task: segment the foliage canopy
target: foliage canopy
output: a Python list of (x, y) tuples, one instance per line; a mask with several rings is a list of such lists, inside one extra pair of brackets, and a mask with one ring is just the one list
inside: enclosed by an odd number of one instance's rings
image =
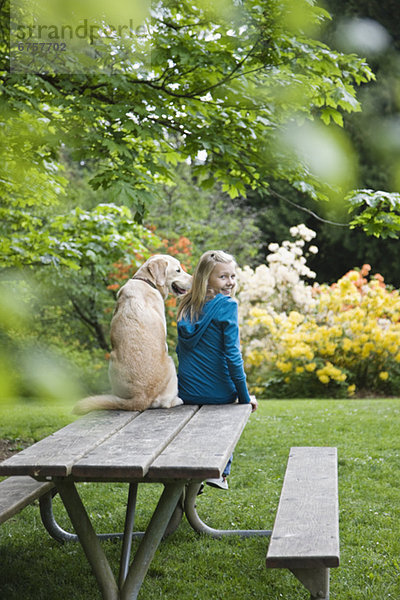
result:
[[(3, 221), (10, 231), (25, 230), (32, 242), (40, 229), (42, 242), (47, 237), (34, 219), (41, 218), (43, 206), (59, 201), (67, 190), (67, 180), (63, 176), (59, 152), (66, 146), (74, 159), (94, 166), (91, 186), (107, 190), (109, 200), (128, 205), (139, 222), (152, 200), (159, 192), (161, 183), (172, 183), (178, 162), (190, 161), (200, 185), (211, 188), (217, 180), (231, 197), (246, 193), (247, 189), (267, 186), (272, 179), (284, 179), (297, 189), (315, 198), (326, 198), (329, 190), (299, 155), (284, 152), (282, 135), (288, 123), (317, 119), (342, 125), (342, 112), (361, 110), (355, 95), (355, 86), (372, 78), (371, 70), (361, 58), (334, 51), (312, 37), (320, 23), (328, 18), (328, 13), (307, 0), (294, 4), (283, 0), (249, 0), (243, 4), (229, 0), (213, 3), (206, 0), (166, 0), (152, 5), (150, 14), (136, 33), (134, 50), (122, 33), (103, 47), (94, 69), (85, 74), (52, 72), (34, 73), (7, 72), (7, 64), (3, 64), (0, 83), (1, 108), (5, 123), (2, 129), (1, 186)], [(3, 32), (8, 7), (2, 3)], [(11, 210), (13, 214), (12, 222), (5, 218)]]
[[(180, 190), (180, 175), (189, 165), (197, 187), (190, 200), (216, 191), (214, 219), (221, 210), (218, 201), (220, 191), (234, 199), (259, 190), (267, 190), (273, 181), (283, 181), (299, 195), (322, 201), (337, 196), (336, 181), (327, 180), (303, 150), (310, 145), (310, 135), (317, 131), (341, 131), (343, 114), (360, 111), (355, 88), (375, 77), (363, 58), (333, 50), (319, 40), (319, 28), (330, 16), (312, 0), (218, 0), (165, 0), (153, 2), (147, 16), (137, 29), (114, 34), (97, 47), (95, 60), (88, 54), (79, 64), (70, 59), (68, 72), (52, 67), (37, 71), (9, 70), (10, 50), (7, 46), (9, 19), (9, 1), (0, 1), (0, 24), (3, 35), (0, 69), (0, 198), (0, 269), (29, 267), (38, 281), (61, 298), (54, 318), (71, 306), (96, 338), (100, 347), (107, 350), (105, 310), (114, 299), (107, 283), (114, 264), (128, 257), (130, 263), (156, 240), (138, 224), (170, 185)], [(385, 199), (371, 215), (369, 198), (362, 191), (354, 198), (354, 224), (379, 235), (400, 229), (395, 203), (390, 219), (379, 219), (389, 206)], [(76, 208), (78, 195), (68, 171), (68, 160), (89, 174), (97, 208)], [(98, 3), (98, 19), (113, 18), (113, 7), (103, 1)], [(198, 208), (197, 214), (212, 229), (215, 222)], [(238, 223), (233, 202), (229, 223)], [(246, 224), (246, 239), (253, 239), (254, 231)], [(116, 13), (127, 0), (115, 0)], [(131, 0), (132, 7), (138, 8), (140, 1)], [(199, 237), (199, 231), (193, 228), (193, 235)], [(14, 274), (6, 272), (7, 282)], [(107, 16), (100, 12), (107, 5)]]

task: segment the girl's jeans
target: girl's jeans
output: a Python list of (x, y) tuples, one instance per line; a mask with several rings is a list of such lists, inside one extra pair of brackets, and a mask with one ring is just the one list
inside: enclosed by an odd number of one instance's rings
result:
[(232, 461), (233, 457), (233, 454), (232, 454), (224, 470), (222, 475), (223, 477), (227, 477), (230, 474)]

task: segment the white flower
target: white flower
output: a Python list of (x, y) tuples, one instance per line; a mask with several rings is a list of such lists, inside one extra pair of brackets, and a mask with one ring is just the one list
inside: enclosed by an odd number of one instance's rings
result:
[[(268, 247), (270, 253), (266, 258), (266, 264), (259, 265), (254, 270), (247, 266), (238, 270), (238, 285), (239, 315), (244, 356), (257, 346), (260, 350), (265, 350), (270, 347), (271, 340), (269, 336), (262, 332), (263, 325), (255, 317), (255, 311), (261, 311), (261, 314), (272, 316), (275, 321), (285, 317), (293, 310), (305, 315), (313, 309), (315, 302), (312, 293), (312, 286), (308, 283), (307, 279), (315, 278), (315, 273), (308, 268), (303, 251), (306, 242), (310, 241), (317, 234), (302, 224), (290, 229), (291, 236), (299, 238), (292, 242), (285, 240), (280, 245), (276, 243), (270, 243)], [(311, 246), (310, 253), (315, 255), (317, 247)]]
[(299, 237), (304, 240), (308, 242), (315, 237), (316, 237), (316, 232), (315, 232), (307, 227), (303, 224), (300, 224), (296, 227), (294, 227), (290, 228), (290, 232), (293, 237)]
[(311, 245), (308, 249), (310, 253), (315, 254), (319, 253), (318, 252), (318, 250), (317, 246), (313, 245)]

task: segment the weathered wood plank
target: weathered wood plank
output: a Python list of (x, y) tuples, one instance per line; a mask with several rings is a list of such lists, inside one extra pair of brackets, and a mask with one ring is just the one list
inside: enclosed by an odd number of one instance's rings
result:
[(0, 524), (13, 516), (54, 487), (53, 483), (48, 482), (42, 483), (38, 482), (30, 477), (9, 477), (0, 483)]
[(79, 459), (125, 425), (136, 418), (141, 413), (124, 411), (97, 411), (88, 414), (8, 459), (0, 464), (0, 475), (29, 475), (39, 479), (54, 476), (65, 476), (70, 474), (73, 463)]
[(168, 409), (154, 409), (142, 412), (139, 417), (125, 426), (114, 435), (85, 456), (72, 467), (72, 474), (75, 479), (90, 480), (119, 480), (144, 477), (150, 465), (193, 416), (197, 412), (199, 407), (186, 405)]
[(219, 477), (222, 473), (225, 466), (239, 439), (251, 412), (251, 406), (242, 404), (231, 404), (229, 405), (204, 405), (153, 463), (149, 469), (147, 478), (153, 480), (161, 480), (170, 478), (202, 480), (210, 477)]
[(268, 550), (266, 563), (269, 568), (315, 568), (339, 566), (338, 490), (337, 473), (337, 448), (321, 447), (296, 447), (291, 449), (276, 518)]

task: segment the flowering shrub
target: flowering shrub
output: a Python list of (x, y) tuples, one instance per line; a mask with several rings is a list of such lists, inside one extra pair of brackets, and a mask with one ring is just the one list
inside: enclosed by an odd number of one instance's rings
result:
[[(311, 309), (314, 303), (312, 292), (312, 288), (303, 281), (302, 277), (315, 278), (315, 273), (307, 267), (304, 252), (306, 242), (310, 242), (317, 234), (303, 224), (290, 229), (291, 234), (295, 241), (284, 241), (280, 247), (277, 243), (272, 243), (268, 246), (271, 253), (267, 257), (268, 265), (260, 265), (254, 271), (248, 266), (238, 270), (239, 289), (238, 296), (242, 309), (241, 313), (242, 321), (247, 313), (249, 306), (260, 306), (269, 311), (287, 312), (295, 309), (306, 313)], [(305, 254), (318, 252), (317, 246), (311, 245)]]
[[(305, 244), (314, 237), (303, 225), (291, 229), (292, 236), (300, 238), (293, 242), (284, 242), (281, 247), (273, 243), (268, 247), (273, 253), (267, 257), (268, 264), (252, 270), (247, 267), (240, 271), (239, 310), (244, 361), (251, 391), (261, 396), (292, 397), (349, 397), (357, 392), (398, 393), (400, 389), (400, 293), (387, 288), (381, 275), (369, 276), (371, 267), (365, 264), (361, 270), (352, 270), (331, 286), (305, 283), (301, 277), (314, 277), (305, 264)], [(316, 247), (309, 247), (307, 252), (317, 252)]]

